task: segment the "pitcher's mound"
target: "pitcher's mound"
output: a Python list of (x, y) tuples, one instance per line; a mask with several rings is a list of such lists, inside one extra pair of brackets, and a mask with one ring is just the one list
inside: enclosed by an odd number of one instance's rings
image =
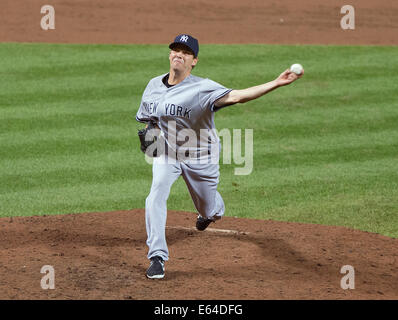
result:
[[(145, 272), (148, 267), (144, 209), (129, 211), (9, 218), (0, 218), (0, 299), (210, 299), (392, 299), (398, 299), (398, 240), (375, 234), (337, 227), (225, 217), (202, 232), (194, 230), (196, 214), (183, 212), (169, 212), (166, 233), (171, 258), (166, 264), (166, 277), (161, 280), (150, 280), (145, 277)], [(41, 289), (50, 282), (42, 280), (47, 274), (41, 272), (43, 266), (51, 266), (54, 270), (54, 289)], [(349, 284), (341, 272), (342, 266), (353, 266), (354, 275), (350, 283), (355, 289), (342, 289), (341, 284)]]

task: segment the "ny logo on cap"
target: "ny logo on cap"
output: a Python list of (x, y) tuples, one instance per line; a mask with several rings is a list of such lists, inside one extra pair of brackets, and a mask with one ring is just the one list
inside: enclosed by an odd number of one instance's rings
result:
[(180, 41), (185, 42), (187, 42), (189, 37), (187, 35), (183, 35), (182, 37), (181, 35)]

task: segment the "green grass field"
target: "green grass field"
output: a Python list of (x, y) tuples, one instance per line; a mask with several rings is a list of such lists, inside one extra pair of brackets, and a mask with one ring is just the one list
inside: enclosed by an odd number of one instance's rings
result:
[[(272, 80), (293, 63), (300, 62), (305, 67), (305, 77), (290, 86), (279, 89), (257, 100), (223, 109), (215, 115), (217, 128), (254, 129), (254, 170), (249, 176), (234, 176), (235, 165), (222, 165), (219, 189), (226, 203), (226, 216), (233, 216), (345, 226), (398, 238), (398, 87), (397, 83), (398, 47), (298, 46), (246, 45), (202, 45), (198, 65), (192, 74), (210, 78), (228, 87), (243, 88)], [(120, 210), (143, 207), (151, 184), (151, 168), (140, 151), (136, 131), (143, 126), (134, 120), (143, 90), (150, 78), (168, 71), (168, 48), (164, 45), (66, 45), (44, 44), (4, 44), (0, 45), (0, 215), (4, 217)], [(174, 185), (168, 203), (169, 209), (195, 211), (184, 181), (180, 178)]]

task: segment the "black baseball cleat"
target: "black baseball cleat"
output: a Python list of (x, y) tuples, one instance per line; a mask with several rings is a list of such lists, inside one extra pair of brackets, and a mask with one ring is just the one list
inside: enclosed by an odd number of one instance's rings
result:
[(210, 218), (205, 218), (200, 215), (198, 215), (196, 223), (196, 229), (200, 231), (204, 231), (209, 225), (211, 223), (216, 221)]
[(146, 274), (147, 278), (152, 279), (160, 279), (164, 278), (165, 272), (164, 262), (162, 258), (158, 256), (154, 256), (156, 257), (150, 258), (151, 262), (150, 266), (147, 270)]

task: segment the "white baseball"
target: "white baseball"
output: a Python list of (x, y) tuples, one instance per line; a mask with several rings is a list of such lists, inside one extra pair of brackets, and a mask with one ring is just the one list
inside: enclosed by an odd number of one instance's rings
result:
[(303, 68), (301, 64), (294, 64), (290, 67), (290, 71), (295, 73), (295, 74), (299, 75), (303, 72)]

